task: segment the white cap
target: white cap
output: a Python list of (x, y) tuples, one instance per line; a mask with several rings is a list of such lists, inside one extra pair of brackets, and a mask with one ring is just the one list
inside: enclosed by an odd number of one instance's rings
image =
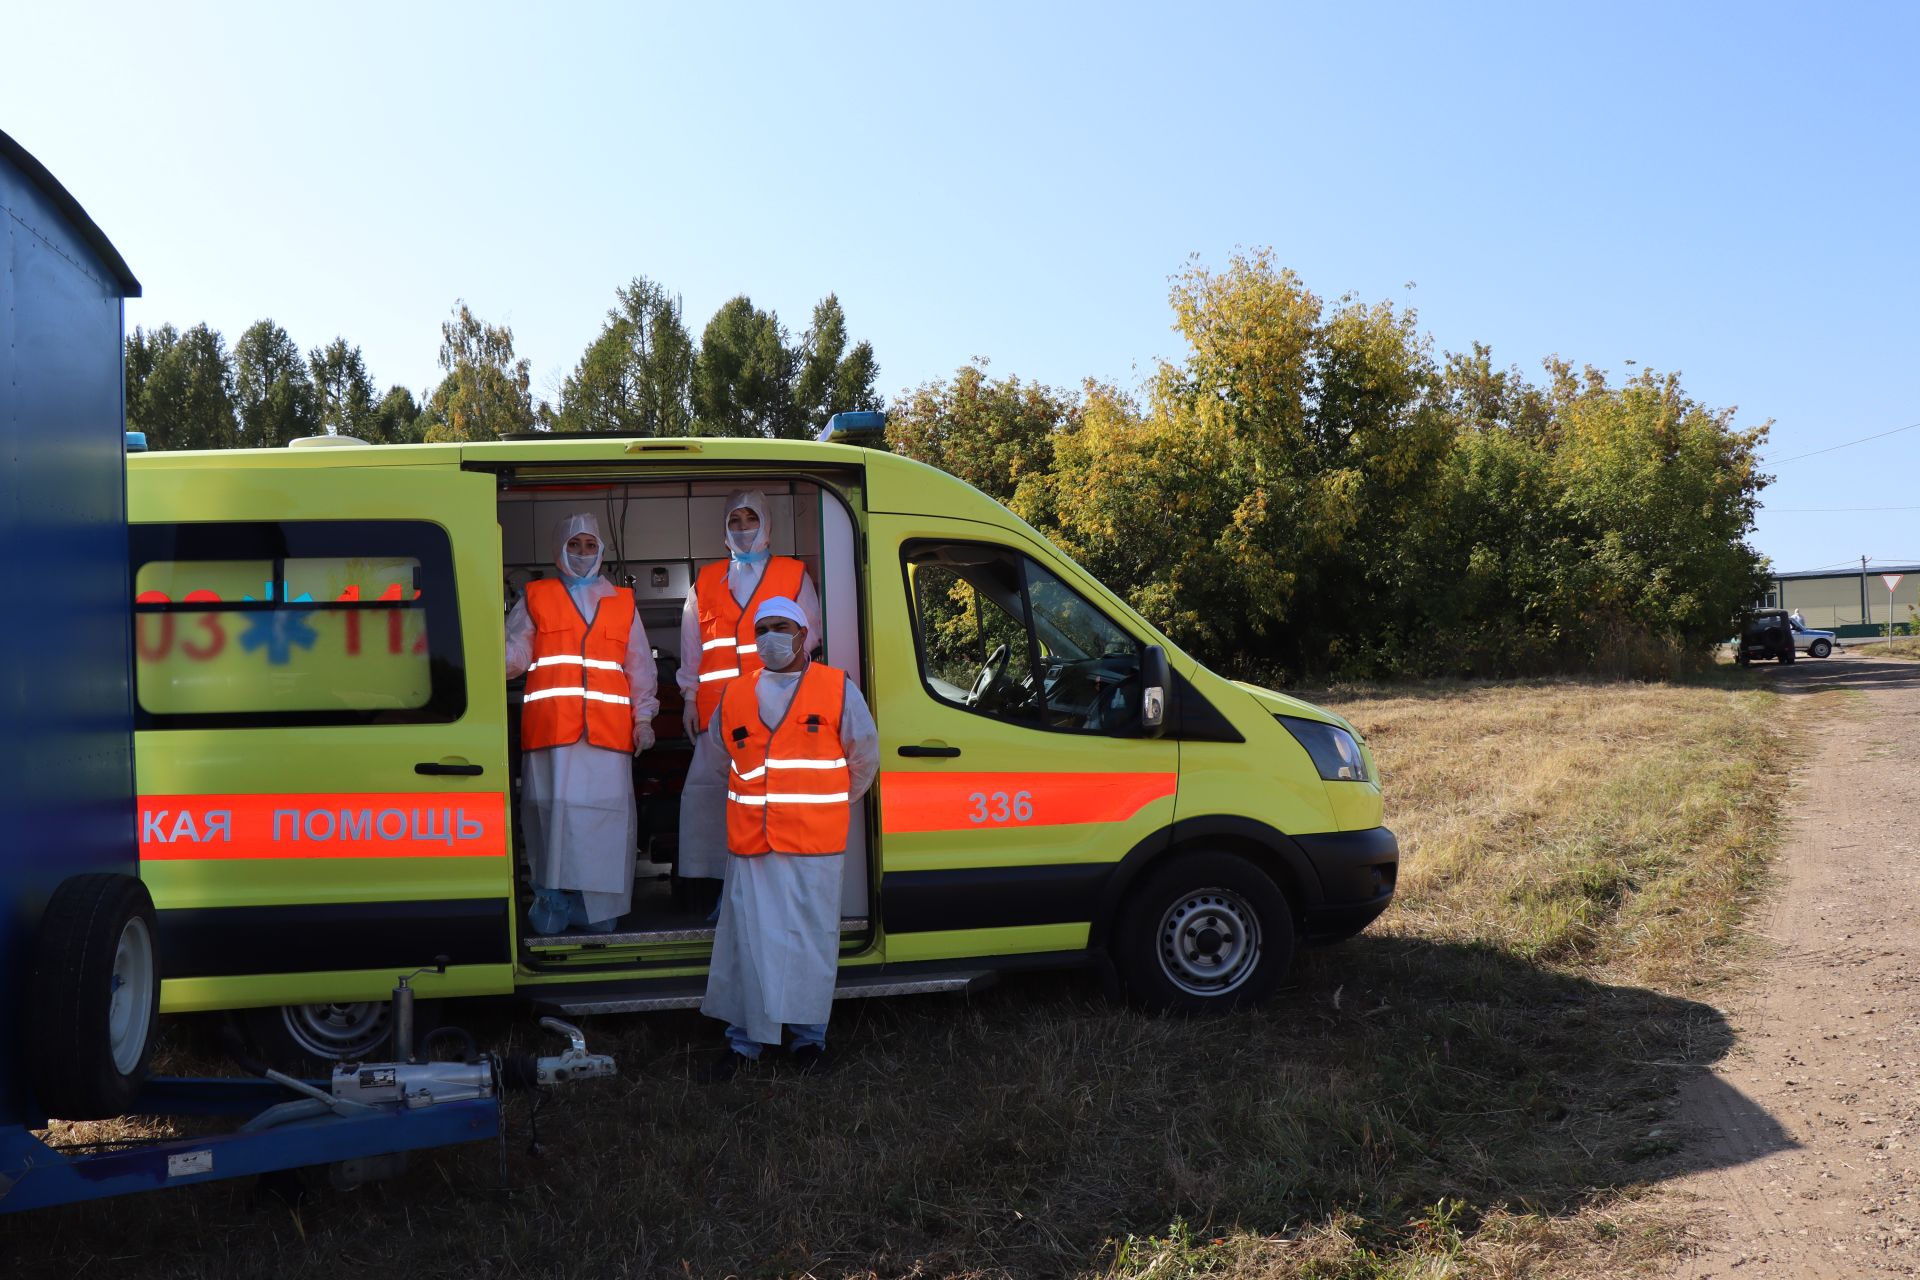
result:
[(793, 599), (783, 596), (775, 596), (767, 599), (757, 608), (754, 620), (756, 624), (772, 618), (783, 618), (791, 620), (803, 629), (808, 625), (806, 617), (800, 607)]

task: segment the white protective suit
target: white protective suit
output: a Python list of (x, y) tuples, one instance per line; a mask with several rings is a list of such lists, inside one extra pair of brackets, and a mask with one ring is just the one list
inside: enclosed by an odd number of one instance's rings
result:
[[(524, 752), (522, 760), (522, 825), (526, 836), (533, 884), (537, 888), (581, 892), (590, 925), (615, 920), (630, 910), (638, 825), (629, 755), (591, 745), (583, 739), (570, 745)], [(567, 541), (580, 531), (601, 538), (596, 517), (583, 513), (566, 517), (555, 526), (555, 563), (571, 598), (591, 625), (600, 603), (617, 590), (600, 572), (599, 555), (577, 575), (569, 572)], [(659, 709), (656, 667), (643, 623), (635, 616), (623, 665), (629, 686), (637, 752), (653, 745), (652, 722)], [(506, 620), (506, 676), (510, 679), (524, 673), (534, 659), (535, 629), (523, 596), (514, 605)]]
[[(726, 871), (725, 752), (714, 755), (704, 732), (695, 736), (695, 751), (682, 793), (678, 839), (678, 874), (683, 878), (722, 878)], [(758, 489), (734, 492), (728, 499), (726, 515), (745, 506), (755, 511), (761, 521), (759, 530), (745, 557), (729, 548), (728, 587), (736, 603), (744, 606), (752, 597), (764, 573), (770, 548), (770, 505)], [(699, 668), (703, 642), (696, 594), (690, 591), (683, 610), (680, 631), (680, 664), (675, 681), (687, 705), (693, 706), (699, 686)], [(810, 576), (804, 576), (796, 600), (805, 614), (809, 643), (817, 643), (821, 635), (819, 595)], [(723, 516), (721, 545), (727, 545)]]
[[(763, 1045), (780, 1045), (783, 1025), (825, 1024), (829, 1020), (837, 975), (844, 852), (830, 855), (793, 855), (776, 852), (758, 856), (730, 858), (702, 1012), (744, 1030), (748, 1039)], [(861, 821), (861, 800), (879, 772), (879, 748), (876, 724), (860, 690), (848, 680), (840, 732), (849, 770), (853, 821)], [(757, 688), (760, 717), (770, 728), (778, 725), (790, 704), (803, 669), (790, 673), (762, 672)], [(704, 737), (712, 784), (724, 790), (728, 761), (717, 714)]]

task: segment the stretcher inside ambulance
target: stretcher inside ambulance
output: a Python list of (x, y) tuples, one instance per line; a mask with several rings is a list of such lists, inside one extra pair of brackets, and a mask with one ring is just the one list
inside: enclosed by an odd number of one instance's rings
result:
[[(881, 777), (851, 825), (842, 898), (841, 995), (960, 989), (1002, 969), (1084, 964), (1108, 967), (1147, 1005), (1211, 1009), (1256, 1001), (1279, 983), (1297, 943), (1357, 933), (1389, 903), (1398, 862), (1370, 752), (1349, 724), (1304, 702), (1214, 676), (1000, 505), (950, 476), (883, 452), (829, 443), (554, 438), (532, 442), (146, 455), (128, 467), (137, 633), (143, 872), (159, 908), (168, 1011), (243, 1010), (255, 1038), (315, 1057), (349, 1057), (378, 1047), (392, 971), (447, 961), (419, 982), (422, 997), (518, 994), (571, 1014), (686, 1007), (698, 1002), (714, 934), (703, 903), (679, 894), (679, 794), (690, 759), (676, 685), (682, 608), (702, 567), (723, 559), (727, 495), (745, 487), (765, 493), (773, 554), (798, 558), (820, 593), (819, 659), (848, 672), (872, 708), (881, 738)], [(530, 930), (528, 869), (516, 831), (521, 687), (504, 679), (503, 619), (530, 580), (556, 572), (548, 533), (561, 515), (596, 515), (607, 578), (632, 592), (660, 673), (656, 743), (633, 764), (639, 816), (632, 909), (607, 933)]]

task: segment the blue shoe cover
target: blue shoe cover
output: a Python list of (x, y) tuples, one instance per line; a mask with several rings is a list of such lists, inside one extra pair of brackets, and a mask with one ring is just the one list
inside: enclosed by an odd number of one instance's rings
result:
[(565, 891), (543, 889), (536, 889), (533, 903), (529, 910), (529, 923), (535, 935), (551, 935), (564, 932), (568, 924), (568, 909)]

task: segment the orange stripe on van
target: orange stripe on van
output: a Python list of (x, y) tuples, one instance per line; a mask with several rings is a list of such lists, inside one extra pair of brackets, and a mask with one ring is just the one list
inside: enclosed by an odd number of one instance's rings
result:
[(409, 793), (352, 793), (143, 796), (139, 802), (139, 855), (144, 860), (375, 858), (439, 856), (505, 856), (509, 847), (505, 798), (502, 793)]
[(881, 773), (882, 833), (893, 834), (1125, 822), (1154, 801), (1175, 795), (1177, 773), (1031, 773), (1003, 772), (983, 773), (890, 771)]

